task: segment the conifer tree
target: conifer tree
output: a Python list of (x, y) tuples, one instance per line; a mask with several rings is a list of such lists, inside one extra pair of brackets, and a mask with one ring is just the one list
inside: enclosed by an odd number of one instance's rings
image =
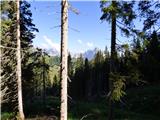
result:
[[(2, 88), (3, 89), (7, 88), (6, 93), (8, 94), (5, 94), (4, 99), (6, 99), (5, 103), (9, 106), (9, 110), (14, 111), (16, 114), (18, 107), (18, 88), (16, 71), (17, 65), (17, 61), (16, 52), (18, 56), (18, 54), (17, 49), (18, 51), (20, 47), (21, 48), (20, 53), (23, 53), (19, 56), (23, 58), (21, 58), (21, 66), (20, 64), (22, 71), (21, 78), (22, 78), (24, 82), (28, 76), (26, 75), (27, 73), (24, 74), (24, 69), (27, 68), (27, 63), (29, 59), (29, 55), (30, 53), (28, 52), (32, 46), (32, 44), (31, 46), (32, 40), (35, 36), (32, 32), (37, 31), (38, 33), (38, 29), (36, 29), (34, 24), (32, 22), (32, 18), (31, 20), (32, 15), (31, 11), (29, 9), (30, 5), (28, 2), (24, 1), (19, 1), (19, 18), (18, 23), (17, 20), (17, 4), (16, 4), (18, 1), (1, 1), (1, 7), (2, 7), (1, 11), (2, 17), (1, 15), (2, 23), (2, 35), (1, 44), (2, 60), (1, 65), (2, 63), (2, 69), (1, 74), (3, 83)], [(21, 42), (20, 41), (20, 46), (18, 41), (17, 43), (17, 33), (18, 28), (17, 26), (19, 23), (20, 31), (19, 38)]]
[[(102, 10), (103, 14), (100, 19), (103, 20), (105, 20), (111, 23), (111, 52), (110, 69), (110, 74), (112, 75), (116, 75), (117, 72), (116, 67), (117, 66), (116, 63), (117, 52), (116, 49), (116, 31), (118, 26), (127, 36), (129, 35), (129, 31), (128, 27), (131, 27), (132, 25), (132, 21), (135, 17), (135, 15), (132, 9), (133, 7), (134, 2), (118, 1), (111, 1), (103, 0), (100, 2), (100, 6)], [(117, 89), (113, 86), (114, 84), (112, 80), (111, 82), (112, 77), (109, 81), (110, 96), (109, 99), (109, 115), (108, 119), (111, 120), (113, 120), (113, 101), (114, 99), (112, 94), (114, 93), (114, 89)], [(123, 27), (121, 26), (122, 24), (123, 26)], [(122, 21), (117, 21), (120, 20)]]

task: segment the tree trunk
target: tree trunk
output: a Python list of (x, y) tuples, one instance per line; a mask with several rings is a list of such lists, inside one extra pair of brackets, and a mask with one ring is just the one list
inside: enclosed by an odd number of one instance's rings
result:
[(21, 120), (24, 120), (23, 106), (22, 93), (22, 86), (21, 71), (21, 48), (20, 33), (20, 1), (18, 0), (16, 1), (17, 5), (17, 74), (18, 80), (17, 78), (18, 90), (18, 104), (19, 116)]
[(46, 85), (45, 80), (45, 55), (43, 50), (42, 49), (42, 54), (43, 68), (43, 73), (42, 74), (43, 78), (42, 76), (43, 82), (43, 106), (45, 110), (46, 100), (46, 87), (45, 83)]
[[(111, 33), (111, 54), (110, 69), (110, 73), (113, 73), (113, 75), (116, 71), (115, 61), (116, 53), (116, 48), (115, 50), (116, 42), (116, 14), (114, 10), (112, 13), (112, 21), (111, 26), (112, 24)], [(113, 87), (113, 83), (110, 79), (109, 81), (109, 90), (111, 93), (109, 99), (109, 113), (108, 120), (112, 120), (114, 119), (113, 112), (113, 106), (112, 95)], [(115, 1), (112, 1), (112, 5), (115, 6)]]
[(60, 115), (60, 119), (63, 120), (67, 120), (67, 78), (68, 70), (67, 66), (68, 52), (67, 48), (68, 34), (68, 1), (66, 0), (62, 0), (61, 5), (61, 71), (60, 69), (61, 73), (60, 75), (61, 79), (61, 102)]

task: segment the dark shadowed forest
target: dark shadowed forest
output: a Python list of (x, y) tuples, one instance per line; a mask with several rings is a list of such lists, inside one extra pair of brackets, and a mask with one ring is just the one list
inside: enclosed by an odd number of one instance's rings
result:
[[(78, 52), (75, 56), (72, 51), (69, 51), (68, 42), (70, 38), (68, 35), (70, 27), (68, 24), (71, 19), (68, 19), (70, 12), (79, 15), (83, 11), (73, 7), (72, 5), (72, 1), (65, 0), (59, 1), (60, 13), (60, 29), (59, 33), (60, 39), (60, 49), (59, 53), (54, 55), (50, 54), (49, 50), (45, 48), (35, 47), (33, 42), (36, 37), (36, 33), (40, 32), (38, 27), (34, 21), (32, 14), (31, 5), (29, 1), (21, 0), (9, 1), (1, 0), (1, 35), (0, 50), (1, 94), (1, 119), (4, 120), (60, 120), (160, 120), (160, 1), (156, 0), (152, 1), (110, 1), (106, 0), (96, 1), (101, 12), (98, 21), (108, 24), (111, 27), (106, 27), (106, 32), (109, 28), (110, 31), (106, 33), (106, 36), (110, 35), (109, 41), (111, 46), (108, 46), (107, 41), (102, 44), (106, 46), (104, 50), (100, 48), (95, 48), (86, 54)], [(130, 42), (125, 42), (121, 37), (122, 36)], [(45, 21), (44, 25), (50, 21)], [(95, 29), (93, 24), (91, 29)], [(96, 40), (101, 42), (101, 38)], [(93, 53), (92, 57), (89, 55)], [(53, 0), (51, 3), (54, 4)]]

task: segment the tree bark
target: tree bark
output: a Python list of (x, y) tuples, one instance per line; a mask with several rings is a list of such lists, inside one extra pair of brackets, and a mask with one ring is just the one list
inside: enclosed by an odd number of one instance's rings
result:
[(67, 120), (67, 79), (68, 69), (67, 65), (68, 59), (67, 61), (68, 57), (67, 43), (68, 39), (68, 1), (66, 0), (62, 0), (61, 5), (61, 71), (60, 69), (61, 73), (60, 75), (61, 79), (61, 102), (60, 115), (60, 119), (63, 120)]
[(42, 54), (43, 68), (43, 73), (42, 74), (43, 78), (42, 76), (43, 82), (43, 106), (45, 110), (46, 100), (46, 85), (45, 80), (46, 82), (45, 77), (45, 55), (43, 50), (42, 49)]
[[(111, 31), (111, 53), (110, 68), (110, 73), (113, 73), (113, 75), (116, 71), (115, 61), (116, 53), (116, 13), (114, 10), (112, 13), (112, 17), (111, 28), (112, 26)], [(109, 113), (108, 120), (112, 120), (114, 119), (113, 110), (113, 104), (112, 97), (113, 85), (113, 81), (109, 80), (109, 90), (111, 93), (109, 99)], [(115, 1), (112, 1), (112, 6), (116, 7), (115, 6)]]
[(22, 93), (22, 84), (21, 73), (22, 75), (21, 70), (21, 48), (20, 33), (20, 1), (18, 0), (16, 1), (17, 7), (17, 76), (18, 80), (17, 78), (18, 90), (18, 104), (19, 116), (21, 120), (24, 120), (23, 106)]

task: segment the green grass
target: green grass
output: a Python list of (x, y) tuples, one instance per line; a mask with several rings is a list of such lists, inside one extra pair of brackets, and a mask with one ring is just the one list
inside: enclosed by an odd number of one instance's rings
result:
[[(147, 86), (143, 87), (140, 87), (128, 90), (127, 93), (127, 95), (121, 100), (125, 102), (125, 105), (122, 106), (121, 103), (116, 103), (114, 107), (114, 115), (116, 120), (159, 120), (160, 118), (160, 86)], [(107, 101), (103, 100), (95, 103), (93, 102), (89, 102), (81, 101), (77, 102), (74, 106), (69, 109), (69, 120), (79, 120), (85, 115), (89, 115), (88, 117), (83, 120), (106, 120), (108, 115), (108, 110)]]
[(10, 120), (16, 115), (14, 113), (6, 112), (2, 112), (1, 115), (1, 120)]
[(129, 110), (133, 111), (137, 113), (152, 115), (156, 116), (160, 116), (160, 86), (158, 85), (156, 86), (148, 86), (131, 89), (127, 92), (127, 96), (125, 98), (126, 103), (129, 109)]
[[(103, 103), (93, 103), (79, 102), (81, 103), (77, 103), (76, 107), (72, 108), (69, 112), (69, 120), (80, 120), (83, 116), (88, 115), (84, 120), (106, 120), (108, 115), (108, 109), (107, 104)], [(114, 111), (114, 115), (116, 120), (159, 120), (158, 115), (157, 117), (153, 115), (148, 115), (134, 112), (123, 109), (117, 108)]]
[[(146, 86), (144, 87), (140, 87), (131, 89), (127, 91), (127, 95), (121, 100), (126, 104), (122, 106), (122, 104), (120, 103), (116, 103), (114, 107), (114, 112), (115, 120), (159, 120), (160, 118), (160, 86)], [(78, 101), (73, 104), (69, 104), (68, 115), (68, 120), (80, 120), (82, 117), (87, 116), (82, 120), (106, 120), (108, 115), (108, 108), (107, 101), (103, 99), (102, 101), (102, 99), (96, 102)], [(28, 120), (33, 120), (37, 119), (42, 120), (50, 116), (55, 116), (59, 117), (59, 113), (60, 109), (59, 110), (60, 103), (59, 98), (51, 97), (47, 97), (45, 109), (43, 106), (42, 101), (41, 99), (37, 99), (32, 103), (27, 103), (24, 108), (27, 119)], [(1, 116), (3, 120), (10, 120), (14, 115), (15, 114), (11, 113), (3, 112)], [(53, 109), (52, 110), (52, 111), (49, 110)], [(50, 112), (49, 114), (47, 113)]]
[(53, 115), (53, 114), (57, 116), (59, 116), (59, 110), (60, 102), (59, 98), (50, 96), (48, 97), (46, 97), (46, 102), (44, 106), (42, 99), (40, 98), (33, 100), (35, 101), (31, 103), (29, 102), (30, 103), (25, 103), (24, 107), (25, 115), (30, 118), (31, 117), (40, 116), (49, 115), (47, 116), (52, 115)]

